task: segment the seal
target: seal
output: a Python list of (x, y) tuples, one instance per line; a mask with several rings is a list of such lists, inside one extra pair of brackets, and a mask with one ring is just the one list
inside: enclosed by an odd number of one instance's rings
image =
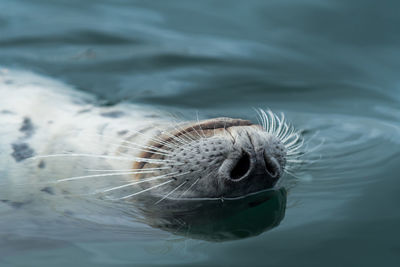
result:
[[(27, 72), (3, 69), (0, 73), (0, 144), (1, 152), (0, 171), (7, 198), (16, 197), (20, 203), (39, 194), (43, 196), (66, 195), (73, 193), (93, 195), (103, 199), (130, 201), (146, 194), (156, 198), (155, 204), (171, 199), (225, 199), (241, 197), (276, 187), (285, 171), (287, 163), (295, 162), (302, 145), (300, 133), (287, 123), (284, 115), (278, 116), (271, 111), (258, 110), (260, 122), (254, 123), (248, 120), (225, 117), (194, 121), (176, 122), (163, 113), (144, 106), (125, 103), (110, 107), (97, 106), (95, 97), (71, 88), (60, 82)], [(23, 191), (20, 185), (27, 185)]]

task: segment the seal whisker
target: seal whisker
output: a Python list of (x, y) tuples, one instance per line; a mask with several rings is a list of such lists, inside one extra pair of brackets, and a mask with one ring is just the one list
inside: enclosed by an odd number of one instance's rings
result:
[(269, 132), (269, 124), (268, 117), (267, 117), (265, 112), (264, 111), (260, 109), (260, 115), (263, 122), (263, 126), (266, 131)]
[(304, 162), (304, 160), (292, 159), (288, 159), (285, 161), (295, 163), (300, 163)]
[(61, 182), (70, 181), (79, 180), (97, 177), (102, 177), (113, 176), (124, 175), (137, 174), (146, 173), (150, 173), (154, 172), (153, 170), (149, 171), (141, 170), (143, 171), (126, 172), (122, 172), (97, 174), (80, 176), (65, 178), (57, 180), (56, 182)]
[[(144, 169), (122, 169), (118, 170), (114, 169), (86, 169), (86, 171), (91, 172), (126, 172), (133, 171), (142, 170)], [(145, 170), (163, 170), (171, 168), (169, 167), (161, 167), (157, 168), (146, 168)]]
[(284, 172), (300, 180), (302, 179), (302, 178), (287, 170), (284, 170)]
[(32, 159), (31, 160), (43, 158), (62, 157), (87, 157), (98, 158), (111, 159), (125, 161), (147, 162), (148, 163), (157, 163), (162, 164), (167, 163), (171, 163), (179, 164), (179, 162), (170, 160), (164, 160), (166, 159), (161, 160), (157, 160), (145, 158), (131, 157), (108, 156), (106, 155), (86, 154), (82, 154), (72, 153), (70, 154), (57, 154), (45, 155), (35, 156), (28, 159)]
[[(171, 145), (171, 143), (166, 142), (159, 138), (153, 135), (154, 136), (147, 135), (139, 131), (133, 130), (129, 130), (129, 132), (132, 132), (136, 134), (141, 135), (155, 143), (162, 144), (162, 145), (170, 148), (173, 149), (177, 146), (174, 145)], [(158, 131), (162, 132), (158, 127), (153, 125), (154, 128), (160, 130)], [(159, 149), (158, 148), (154, 146), (149, 146), (152, 147), (155, 149)]]
[(169, 152), (169, 151), (155, 146), (149, 145), (143, 145), (135, 143), (131, 141), (123, 140), (124, 143), (126, 143), (139, 147), (153, 151), (162, 152), (166, 154), (170, 153)]
[(173, 176), (179, 172), (173, 172), (175, 173), (171, 173), (162, 175), (149, 178), (143, 179), (139, 181), (137, 181), (122, 185), (107, 189), (100, 190), (96, 193), (104, 193), (116, 190), (134, 185), (146, 182), (160, 179), (165, 178), (170, 178), (170, 176)]
[[(187, 137), (189, 142), (190, 143), (194, 141), (195, 141), (195, 139), (193, 135), (185, 129), (179, 124), (181, 123), (176, 123), (175, 128), (177, 132), (181, 132), (185, 133), (181, 135), (182, 138)], [(193, 130), (195, 129), (191, 126), (191, 127)]]
[(288, 152), (292, 152), (301, 151), (298, 149), (301, 149), (303, 147), (304, 143), (304, 142), (302, 139), (300, 142), (296, 144), (289, 147), (287, 147)]
[(291, 134), (293, 135), (287, 136), (289, 137), (283, 140), (282, 141), (286, 147), (289, 147), (293, 145), (297, 144), (297, 143), (301, 137), (300, 134), (296, 133)]
[(303, 151), (302, 151), (298, 149), (294, 150), (287, 151), (286, 156), (294, 156), (303, 154)]
[(262, 114), (263, 119), (265, 123), (265, 128), (266, 132), (271, 133), (270, 119), (268, 114), (263, 110), (261, 109), (260, 111)]
[[(174, 160), (162, 158), (158, 159), (154, 159), (145, 157), (135, 157), (140, 160), (135, 160), (133, 161), (140, 162), (152, 163), (161, 164), (178, 164), (176, 165), (182, 164)], [(130, 155), (131, 154), (119, 152), (120, 155), (129, 157)], [(146, 161), (144, 160), (141, 159), (146, 159)]]
[(198, 112), (196, 110), (196, 117), (199, 127), (201, 131), (202, 136), (205, 138), (206, 138), (205, 133), (204, 135), (204, 131), (201, 125), (199, 118)]
[(262, 116), (259, 110), (259, 109), (253, 107), (253, 109), (257, 114), (256, 118), (259, 125), (261, 125), (264, 130), (265, 128), (265, 127)]
[(34, 160), (43, 158), (62, 157), (87, 157), (100, 158), (109, 159), (122, 160), (126, 160), (131, 161), (132, 159), (133, 158), (129, 158), (114, 156), (101, 155), (91, 154), (85, 154), (69, 153), (66, 153), (62, 154), (55, 154), (43, 155), (35, 156), (28, 159)]
[(190, 126), (200, 139), (201, 139), (205, 136), (201, 136), (197, 130), (192, 126)]
[[(303, 146), (304, 142), (304, 140), (303, 138), (302, 140), (300, 135), (297, 135), (292, 141), (287, 144), (285, 144), (286, 148), (290, 151), (294, 151), (299, 148)], [(300, 143), (297, 142), (300, 140)]]
[(275, 114), (270, 110), (268, 110), (268, 114), (270, 115), (271, 121), (271, 133), (275, 133), (277, 124)]
[(304, 153), (303, 151), (299, 150), (294, 153), (287, 153), (286, 155), (287, 159), (294, 159), (303, 157)]
[(290, 129), (290, 126), (287, 124), (285, 124), (285, 127), (282, 133), (279, 137), (281, 140), (286, 137)]
[(264, 128), (265, 128), (266, 132), (271, 133), (273, 132), (272, 121), (273, 118), (270, 118), (270, 111), (268, 108), (267, 112), (262, 109), (260, 109), (260, 111), (262, 115)]
[[(288, 158), (289, 160), (293, 159), (297, 159), (304, 156), (309, 154), (315, 151), (323, 145), (325, 141), (325, 139), (323, 139), (319, 144), (314, 147), (310, 149), (308, 149), (308, 145), (307, 144), (306, 152), (303, 152), (299, 150), (297, 150), (301, 148), (299, 147), (296, 151), (292, 153), (288, 153)], [(309, 143), (309, 140), (308, 141)]]
[(155, 205), (159, 203), (172, 194), (181, 187), (188, 182), (186, 181), (185, 181), (179, 185), (167, 194), (162, 198), (153, 204), (155, 204)]
[(177, 137), (187, 141), (188, 143), (189, 144), (196, 140), (194, 136), (195, 135), (193, 135), (185, 129), (183, 128), (178, 124), (174, 127), (177, 133), (184, 133), (179, 135), (181, 136)]
[[(152, 148), (148, 149), (137, 148), (125, 145), (121, 145), (120, 143), (119, 147), (122, 147), (137, 150), (139, 152), (146, 152), (159, 155), (165, 156), (169, 156), (169, 155), (168, 151), (161, 149), (157, 149), (157, 150)], [(128, 141), (123, 141), (126, 142)], [(167, 152), (164, 152), (165, 151)]]
[[(84, 135), (91, 136), (95, 136), (103, 138), (110, 139), (117, 141), (119, 141), (119, 143), (113, 143), (109, 141), (105, 141), (109, 144), (132, 149), (141, 151), (146, 152), (150, 152), (156, 154), (164, 155), (168, 155), (169, 151), (156, 147), (148, 145), (144, 145), (138, 144), (127, 140), (121, 139), (116, 139), (118, 138), (97, 134), (86, 134)], [(100, 141), (91, 140), (91, 141), (100, 143), (104, 140)], [(120, 143), (125, 143), (125, 146), (124, 144)]]
[(188, 145), (190, 142), (187, 141), (168, 132), (169, 131), (161, 130), (158, 128), (159, 131), (163, 134), (165, 134), (177, 142), (178, 144), (183, 145)]
[(274, 114), (275, 120), (276, 118), (277, 126), (277, 127), (274, 133), (275, 135), (275, 136), (279, 137), (282, 127), (283, 123), (283, 120), (282, 122), (278, 115)]
[(280, 124), (281, 122), (280, 128), (278, 132), (277, 136), (280, 140), (284, 136), (287, 131), (288, 126), (286, 122), (285, 121), (285, 116), (282, 112), (281, 115)]
[[(318, 162), (318, 160), (314, 160), (309, 159), (305, 160), (298, 160), (290, 161), (290, 163), (299, 164), (299, 165), (303, 164), (307, 164), (308, 165), (312, 164), (316, 162)], [(291, 168), (295, 169), (293, 168), (297, 167), (297, 165), (293, 165), (287, 168), (290, 170), (290, 168)]]
[(181, 194), (179, 198), (180, 198), (190, 190), (200, 179), (201, 178), (197, 178), (197, 180), (190, 185), (189, 188), (188, 188)]
[(172, 179), (171, 180), (164, 182), (143, 190), (126, 196), (120, 198), (114, 199), (110, 199), (113, 200), (123, 200), (140, 194), (151, 190), (155, 188), (159, 187), (171, 182), (175, 181), (176, 180)]
[(291, 138), (295, 132), (294, 128), (292, 128), (294, 127), (290, 125), (289, 127), (288, 125), (288, 128), (284, 135), (283, 134), (281, 138), (280, 136), (281, 141), (284, 142), (285, 142)]
[[(180, 127), (181, 131), (185, 132), (185, 135), (188, 135), (192, 141), (196, 141), (198, 139), (194, 136), (195, 135), (190, 133), (193, 132), (197, 134), (197, 136), (201, 139), (206, 137), (201, 135), (200, 135), (198, 131), (194, 128), (192, 123), (191, 122), (190, 127), (193, 131), (187, 132), (187, 130), (182, 128), (179, 124), (178, 126)], [(201, 125), (199, 122), (199, 126), (201, 129)]]

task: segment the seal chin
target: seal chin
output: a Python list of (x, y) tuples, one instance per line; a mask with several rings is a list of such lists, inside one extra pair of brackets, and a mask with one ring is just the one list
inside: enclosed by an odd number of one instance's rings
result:
[[(168, 169), (161, 171), (159, 175), (164, 175), (170, 178), (171, 182), (160, 188), (154, 188), (153, 193), (163, 196), (169, 193), (168, 198), (222, 198), (239, 197), (273, 187), (282, 175), (286, 160), (286, 149), (277, 136), (267, 132), (262, 126), (243, 120), (224, 118), (220, 118), (187, 125), (164, 134), (158, 148), (168, 149), (168, 156), (154, 155), (147, 153), (146, 157), (154, 159), (158, 158), (168, 162)], [(153, 168), (156, 166), (149, 164), (143, 164), (141, 168)], [(156, 183), (149, 182), (144, 188), (155, 187)], [(146, 173), (139, 178), (147, 178)], [(153, 148), (157, 144), (151, 144)]]

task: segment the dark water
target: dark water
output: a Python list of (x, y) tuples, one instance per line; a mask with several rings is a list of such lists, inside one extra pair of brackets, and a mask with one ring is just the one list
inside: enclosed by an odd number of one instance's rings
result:
[(147, 104), (182, 114), (199, 112), (201, 117), (224, 115), (235, 117), (254, 118), (253, 107), (265, 107), (284, 112), (297, 128), (304, 129), (311, 156), (320, 159), (296, 171), (296, 177), (287, 176), (296, 184), (288, 191), (286, 214), (280, 225), (255, 237), (226, 242), (209, 242), (175, 236), (162, 231), (139, 225), (134, 229), (122, 219), (108, 214), (115, 222), (112, 227), (101, 226), (102, 215), (94, 215), (93, 221), (100, 220), (98, 227), (87, 223), (56, 216), (62, 227), (37, 231), (22, 213), (19, 221), (0, 218), (0, 265), (72, 266), (110, 266), (177, 265), (278, 266), (398, 266), (400, 259), (400, 175), (400, 4), (396, 1), (349, 0), (209, 1), (152, 1), (0, 0), (0, 64), (36, 72), (63, 80), (75, 87), (95, 94), (106, 104), (128, 101)]

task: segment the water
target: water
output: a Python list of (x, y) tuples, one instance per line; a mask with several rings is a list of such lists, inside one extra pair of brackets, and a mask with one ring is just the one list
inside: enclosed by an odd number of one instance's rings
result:
[(133, 224), (118, 211), (101, 216), (101, 211), (91, 212), (82, 207), (82, 221), (56, 210), (42, 217), (39, 212), (16, 212), (0, 219), (0, 263), (4, 265), (70, 266), (149, 265), (222, 265), (237, 266), (250, 265), (277, 266), (397, 266), (400, 259), (399, 233), (400, 217), (399, 203), (400, 141), (400, 60), (399, 3), (395, 1), (296, 0), (260, 1), (150, 1), (0, 0), (0, 65), (28, 70), (63, 80), (74, 87), (97, 95), (102, 104), (110, 105), (123, 101), (145, 104), (180, 114), (198, 114), (205, 118), (223, 115), (233, 117), (254, 118), (253, 107), (265, 107), (284, 112), (297, 128), (304, 129), (311, 155), (321, 159), (296, 171), (296, 177), (286, 176), (295, 183), (287, 194), (286, 214), (279, 226), (253, 237), (227, 242), (212, 242), (186, 238), (140, 224)]

